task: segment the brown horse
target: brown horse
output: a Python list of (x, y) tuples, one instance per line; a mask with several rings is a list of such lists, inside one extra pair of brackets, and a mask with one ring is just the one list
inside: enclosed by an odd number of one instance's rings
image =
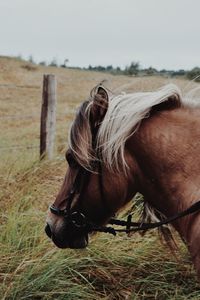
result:
[[(63, 248), (82, 248), (88, 245), (88, 231), (84, 230), (85, 218), (97, 226), (107, 223), (110, 218), (139, 192), (144, 196), (144, 200), (154, 211), (155, 215), (170, 217), (187, 208), (200, 199), (200, 103), (191, 99), (183, 97), (177, 86), (170, 84), (154, 92), (113, 95), (100, 85), (93, 90), (89, 99), (82, 104), (78, 111), (71, 128), (68, 150), (66, 156), (69, 166), (63, 184), (47, 218), (46, 232), (57, 246)], [(187, 245), (198, 273), (200, 274), (200, 213), (197, 212), (173, 222), (173, 225)]]

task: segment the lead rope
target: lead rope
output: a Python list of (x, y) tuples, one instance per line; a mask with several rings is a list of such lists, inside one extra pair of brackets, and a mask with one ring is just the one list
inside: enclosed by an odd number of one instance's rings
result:
[(132, 232), (143, 231), (160, 227), (167, 224), (174, 222), (176, 220), (191, 214), (198, 212), (200, 209), (200, 201), (198, 201), (192, 205), (187, 209), (181, 212), (180, 212), (173, 216), (162, 221), (157, 222), (153, 223), (145, 223), (133, 222), (131, 221), (132, 217), (131, 215), (127, 216), (127, 220), (124, 220), (112, 219), (107, 223), (111, 225), (124, 226), (127, 228), (123, 229), (118, 229), (111, 227), (107, 226), (97, 227), (92, 225), (94, 224), (89, 224), (89, 227), (88, 227), (91, 231), (95, 231), (109, 233), (115, 235), (119, 232), (131, 233)]

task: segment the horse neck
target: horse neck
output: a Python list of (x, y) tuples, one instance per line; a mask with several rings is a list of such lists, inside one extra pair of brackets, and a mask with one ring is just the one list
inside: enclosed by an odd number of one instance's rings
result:
[[(147, 119), (143, 121), (137, 133), (129, 140), (129, 146), (139, 166), (140, 172), (140, 179), (139, 190), (144, 196), (145, 200), (158, 210), (168, 217), (173, 215), (187, 208), (193, 203), (200, 199), (200, 176), (199, 172), (200, 160), (199, 154), (200, 148), (200, 110), (194, 111), (182, 108), (177, 109), (157, 112)], [(185, 239), (187, 239), (188, 231), (188, 227), (192, 217), (187, 217), (173, 224), (176, 228)]]

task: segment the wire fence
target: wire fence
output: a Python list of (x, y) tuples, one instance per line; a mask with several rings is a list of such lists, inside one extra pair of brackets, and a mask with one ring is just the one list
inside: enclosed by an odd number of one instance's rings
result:
[[(17, 115), (0, 115), (0, 119), (12, 119), (16, 120), (29, 119), (39, 118), (41, 117), (40, 114), (36, 113), (35, 114), (27, 115), (15, 114)], [(73, 110), (72, 110), (67, 113), (63, 113), (61, 112), (57, 113), (56, 117), (58, 118), (60, 115), (61, 117), (66, 116), (66, 118), (69, 114), (73, 112)]]
[[(26, 150), (24, 151), (31, 150), (35, 150), (37, 149), (39, 154), (40, 143), (39, 138), (40, 140), (39, 133), (38, 131), (38, 135), (37, 139), (35, 136), (34, 140), (38, 140), (37, 145), (36, 143), (30, 144), (23, 144), (19, 143), (13, 144), (6, 146), (8, 145), (0, 145), (0, 152), (11, 151), (13, 151), (11, 152)], [(0, 113), (0, 121), (1, 123), (10, 120), (16, 122), (14, 121), (34, 120), (38, 120), (38, 127), (40, 126), (41, 110), (40, 112), (29, 114), (6, 114), (4, 115)], [(41, 86), (31, 85), (25, 85), (5, 84), (0, 84), (0, 88), (13, 89), (35, 89), (43, 91)], [(67, 118), (74, 110), (70, 108), (67, 112), (60, 112), (56, 114), (56, 118), (58, 122), (62, 120), (59, 119), (65, 117)], [(66, 147), (67, 143), (59, 142), (55, 144), (57, 148)], [(57, 127), (61, 130), (66, 130), (67, 132), (67, 126), (61, 126), (57, 124)], [(6, 134), (5, 130), (4, 128), (4, 133), (6, 137)]]
[[(12, 151), (14, 152), (20, 150), (27, 150), (38, 149), (39, 151), (39, 144), (37, 145), (32, 144), (34, 145), (13, 145), (4, 147), (0, 147), (0, 152), (5, 151)], [(57, 147), (66, 147), (67, 143), (59, 143), (58, 142)]]
[(39, 145), (10, 145), (12, 146), (0, 147), (0, 151), (4, 151), (11, 150), (15, 151), (16, 150), (27, 149), (27, 150), (39, 148)]
[[(38, 154), (39, 153), (40, 143), (40, 139), (39, 132), (37, 137), (34, 137), (34, 141), (38, 143), (29, 144), (21, 143), (14, 143), (8, 146), (6, 145), (0, 145), (0, 152), (10, 151), (14, 152), (24, 150), (38, 150)], [(62, 138), (57, 133), (57, 138), (58, 140), (55, 146), (57, 149), (62, 147), (66, 147), (67, 143), (67, 140), (66, 136), (65, 136)], [(63, 133), (63, 132), (67, 134), (68, 126), (61, 126), (57, 125), (57, 129), (58, 131)], [(22, 116), (21, 119), (26, 118), (28, 117), (26, 116)], [(63, 139), (66, 140), (66, 142), (61, 141), (59, 140), (63, 140)], [(17, 119), (19, 118), (14, 118)]]
[(18, 114), (16, 115), (0, 115), (0, 119), (10, 119), (15, 120), (30, 119), (39, 118), (41, 117), (37, 114), (25, 115)]
[[(36, 144), (30, 144), (26, 145), (22, 144), (14, 144), (7, 146), (1, 146), (0, 144), (0, 152), (5, 151), (12, 151), (29, 150), (38, 149), (39, 152), (40, 142), (39, 132), (37, 139), (36, 137), (34, 138), (38, 140), (38, 143)], [(11, 115), (1, 116), (0, 114), (0, 122), (3, 121), (8, 120), (21, 121), (23, 120), (38, 119), (38, 126), (39, 128), (40, 118), (41, 117), (39, 114), (25, 115), (20, 115), (16, 114), (18, 115)], [(67, 123), (64, 127), (62, 124), (58, 124), (57, 122), (57, 130), (58, 130), (63, 132), (64, 130), (67, 134), (68, 125), (67, 127)], [(57, 148), (66, 146), (67, 143), (56, 143), (56, 146)], [(62, 117), (69, 115), (66, 113), (60, 113), (56, 116), (58, 120), (60, 115)]]
[(27, 89), (38, 89), (38, 90), (42, 88), (40, 86), (32, 85), (23, 85), (7, 84), (0, 84), (0, 88), (7, 88), (14, 89), (18, 88)]

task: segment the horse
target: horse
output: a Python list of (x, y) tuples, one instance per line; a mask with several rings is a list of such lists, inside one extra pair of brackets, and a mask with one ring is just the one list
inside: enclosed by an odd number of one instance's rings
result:
[[(61, 188), (47, 216), (47, 224), (45, 230), (47, 234), (59, 248), (85, 248), (88, 244), (88, 235), (105, 224), (138, 193), (142, 194), (144, 198), (144, 206), (146, 217), (157, 218), (168, 218), (181, 212), (197, 202), (200, 198), (200, 102), (195, 98), (191, 96), (195, 90), (184, 97), (178, 86), (174, 84), (168, 84), (154, 91), (147, 92), (125, 93), (114, 94), (103, 85), (99, 84), (92, 90), (88, 99), (82, 103), (77, 112), (71, 127), (69, 137), (69, 147), (66, 153), (66, 159), (68, 163), (68, 168)], [(186, 244), (197, 272), (200, 277), (200, 215), (197, 211), (182, 218), (176, 220), (171, 224)], [(170, 230), (162, 230), (167, 240), (171, 238)], [(86, 224), (93, 224), (93, 227), (87, 228)]]

